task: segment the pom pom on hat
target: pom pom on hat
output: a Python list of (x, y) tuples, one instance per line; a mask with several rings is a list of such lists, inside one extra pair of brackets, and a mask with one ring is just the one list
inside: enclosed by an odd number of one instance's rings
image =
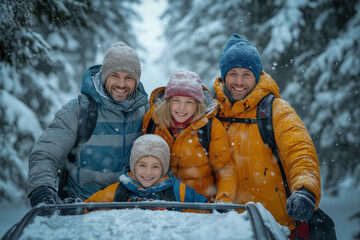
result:
[(130, 160), (130, 168), (131, 172), (135, 174), (135, 166), (138, 160), (143, 157), (147, 156), (151, 156), (157, 158), (161, 162), (162, 166), (162, 177), (167, 173), (169, 168), (170, 154), (170, 150), (165, 140), (161, 137), (157, 135), (151, 134), (147, 134), (141, 136), (135, 140), (131, 151)]
[(102, 67), (102, 84), (106, 84), (105, 83), (108, 76), (115, 72), (121, 71), (130, 74), (135, 78), (136, 82), (136, 87), (139, 83), (141, 72), (141, 67), (139, 58), (135, 50), (123, 42), (118, 42), (111, 45), (107, 51), (105, 55)]
[(193, 72), (184, 70), (178, 70), (172, 74), (166, 88), (165, 93), (165, 100), (171, 97), (176, 96), (183, 96), (192, 98), (200, 102), (203, 100), (202, 89), (201, 79), (200, 79), (199, 75)]
[(233, 68), (245, 68), (250, 70), (254, 75), (257, 83), (258, 82), (262, 71), (262, 64), (261, 57), (258, 51), (254, 45), (240, 35), (236, 33), (231, 36), (228, 41), (224, 48), (219, 61), (219, 66), (221, 73), (222, 80), (225, 81), (225, 77), (229, 70)]

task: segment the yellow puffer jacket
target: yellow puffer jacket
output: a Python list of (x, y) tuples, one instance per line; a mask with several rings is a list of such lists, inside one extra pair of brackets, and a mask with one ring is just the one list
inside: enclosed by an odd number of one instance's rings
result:
[[(171, 134), (167, 128), (158, 124), (157, 117), (153, 113), (156, 105), (155, 101), (163, 98), (165, 87), (160, 87), (153, 91), (150, 98), (150, 109), (145, 115), (143, 121), (143, 133), (145, 133), (151, 117), (157, 125), (154, 133), (165, 139), (169, 146), (171, 151), (170, 169), (173, 175), (182, 182), (193, 188), (199, 193), (203, 195), (212, 201), (233, 202), (235, 198), (236, 184), (236, 175), (229, 147), (227, 143), (227, 135), (225, 130), (220, 121), (214, 117), (216, 112), (216, 105), (209, 92), (205, 87), (203, 91), (209, 111), (200, 119), (194, 122), (190, 125), (174, 140)], [(211, 117), (212, 119), (211, 136), (211, 140), (209, 144), (209, 152), (207, 156), (198, 138), (198, 134), (197, 130), (206, 124)]]
[[(214, 87), (218, 101), (220, 104), (220, 111), (219, 116), (223, 117), (246, 118), (251, 118), (256, 119), (257, 103), (265, 96), (271, 92), (277, 96), (273, 105), (273, 126), (276, 142), (279, 148), (279, 153), (287, 178), (291, 192), (301, 189), (303, 187), (312, 192), (316, 198), (316, 208), (318, 206), (321, 196), (319, 165), (315, 149), (311, 138), (305, 126), (292, 107), (286, 102), (280, 98), (278, 87), (272, 78), (264, 72), (262, 72), (259, 81), (254, 89), (244, 100), (235, 102), (232, 106), (223, 90), (224, 83), (221, 78), (216, 79)], [(237, 173), (238, 180), (235, 203), (244, 204), (250, 201), (262, 203), (266, 209), (270, 211), (276, 220), (281, 224), (287, 226), (292, 230), (294, 227), (292, 223), (293, 219), (287, 216), (286, 205), (287, 198), (283, 184), (281, 173), (275, 157), (273, 155), (271, 149), (264, 144), (259, 132), (257, 124), (251, 124), (223, 122), (224, 127), (227, 129), (228, 139)]]

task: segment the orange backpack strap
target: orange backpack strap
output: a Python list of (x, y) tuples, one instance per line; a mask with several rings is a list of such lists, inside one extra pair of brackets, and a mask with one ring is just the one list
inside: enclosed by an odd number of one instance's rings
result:
[(179, 189), (180, 195), (180, 202), (184, 202), (185, 200), (185, 193), (186, 185), (184, 183), (180, 183)]

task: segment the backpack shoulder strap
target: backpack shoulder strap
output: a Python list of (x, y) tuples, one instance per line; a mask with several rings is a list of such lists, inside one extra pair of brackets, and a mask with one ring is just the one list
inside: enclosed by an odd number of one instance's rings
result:
[(261, 99), (257, 107), (257, 119), (259, 131), (263, 141), (267, 146), (271, 148), (273, 154), (277, 160), (281, 173), (287, 197), (291, 197), (291, 192), (288, 183), (285, 172), (278, 153), (278, 147), (275, 138), (273, 129), (272, 112), (273, 103), (276, 96), (271, 93), (267, 95), (262, 99)]
[(240, 123), (251, 124), (255, 124), (257, 123), (257, 119), (245, 118), (240, 118), (224, 117), (217, 117), (218, 119), (219, 120), (223, 122), (230, 122), (230, 124), (233, 123)]
[(97, 120), (98, 114), (98, 108), (97, 103), (90, 95), (84, 94), (82, 94), (78, 96), (79, 105), (80, 109), (79, 116), (79, 123), (77, 135), (77, 141), (76, 143), (77, 145), (85, 142), (88, 141), (92, 134), (95, 128)]
[(274, 99), (275, 99), (275, 95), (271, 94), (266, 95), (263, 99), (261, 99), (257, 107), (257, 115), (258, 125), (259, 131), (263, 141), (267, 146), (271, 148), (273, 152), (276, 150), (277, 146), (275, 140), (272, 121), (272, 107)]
[(175, 181), (174, 185), (172, 186), (174, 198), (174, 201), (185, 202), (186, 192), (186, 190), (187, 186), (183, 183), (179, 181)]
[(146, 132), (146, 134), (153, 134), (157, 126), (158, 125), (154, 122), (153, 118), (150, 118), (150, 120), (147, 127)]
[(131, 193), (127, 188), (123, 186), (121, 182), (120, 182), (117, 187), (116, 190), (114, 198), (114, 202), (126, 202), (130, 197)]
[(179, 188), (180, 198), (180, 202), (185, 202), (186, 184), (185, 186), (185, 184), (181, 182)]
[(161, 198), (162, 198), (161, 200), (171, 201), (175, 201), (176, 200), (175, 197), (174, 190), (173, 186), (172, 186), (168, 188), (163, 191), (162, 194)]
[(202, 127), (197, 130), (198, 134), (198, 137), (201, 144), (204, 149), (208, 152), (209, 148), (209, 146), (211, 139), (211, 134), (212, 122), (212, 118), (210, 118), (209, 120), (208, 118), (208, 123)]
[[(84, 143), (89, 140), (95, 128), (97, 120), (98, 114), (98, 109), (97, 102), (89, 95), (85, 94), (81, 94), (78, 96), (79, 112), (79, 118), (77, 134), (77, 139), (73, 148), (69, 153), (67, 157), (70, 162), (75, 162), (75, 157), (74, 153), (80, 144)], [(65, 198), (65, 192), (64, 187), (66, 183), (67, 175), (66, 164), (64, 164), (61, 169), (58, 190), (58, 194), (61, 199)]]

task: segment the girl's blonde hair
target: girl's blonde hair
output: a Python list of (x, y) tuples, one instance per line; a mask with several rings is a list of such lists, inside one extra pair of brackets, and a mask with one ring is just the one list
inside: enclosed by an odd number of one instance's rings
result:
[[(153, 114), (156, 115), (160, 125), (164, 125), (167, 129), (171, 126), (172, 120), (170, 109), (171, 103), (173, 97), (171, 97), (166, 100), (158, 104), (157, 105), (155, 109)], [(207, 108), (206, 104), (204, 102), (200, 102), (196, 100), (195, 101), (196, 106), (195, 111), (192, 120), (191, 119), (190, 124), (201, 118), (206, 112)]]

